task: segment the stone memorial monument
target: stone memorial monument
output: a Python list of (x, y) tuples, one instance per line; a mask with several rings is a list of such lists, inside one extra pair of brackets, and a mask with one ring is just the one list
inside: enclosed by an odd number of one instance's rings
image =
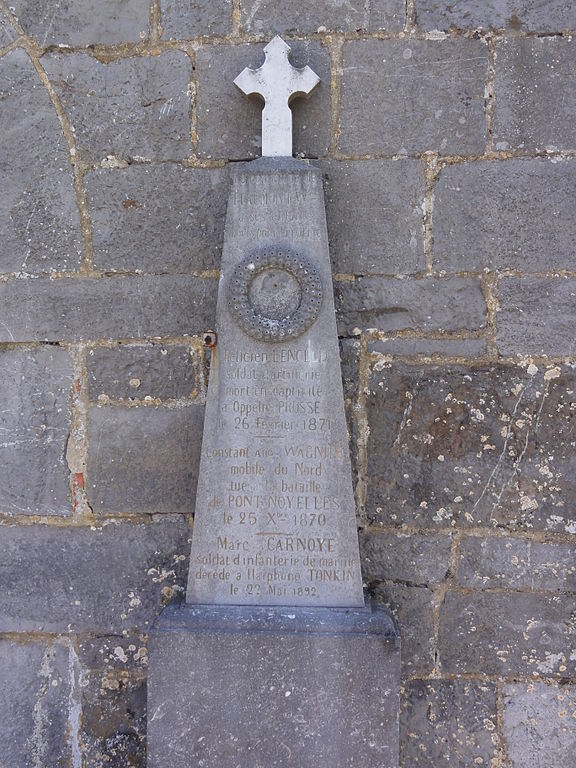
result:
[(398, 756), (399, 637), (392, 619), (381, 606), (364, 604), (321, 175), (315, 167), (292, 158), (292, 97), (309, 94), (320, 80), (310, 68), (296, 69), (289, 63), (289, 46), (277, 36), (265, 48), (265, 63), (257, 70), (246, 68), (234, 81), (245, 94), (262, 96), (262, 158), (234, 168), (228, 205), (217, 309), (216, 342), (212, 354), (186, 603), (165, 609), (151, 632), (148, 707), (148, 768), (396, 768)]

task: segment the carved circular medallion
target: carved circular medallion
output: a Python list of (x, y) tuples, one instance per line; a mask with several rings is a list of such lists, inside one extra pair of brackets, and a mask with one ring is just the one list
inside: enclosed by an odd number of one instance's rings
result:
[(280, 248), (258, 251), (248, 256), (237, 265), (230, 279), (227, 292), (229, 309), (244, 332), (253, 338), (265, 341), (279, 342), (298, 337), (314, 323), (320, 311), (323, 295), (321, 279), (316, 269), (308, 259), (298, 254)]

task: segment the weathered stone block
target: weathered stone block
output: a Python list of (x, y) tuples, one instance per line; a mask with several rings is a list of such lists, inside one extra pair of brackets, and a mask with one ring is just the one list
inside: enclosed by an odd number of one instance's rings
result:
[(462, 768), (470, 766), (488, 766), (495, 756), (496, 710), (496, 686), (492, 683), (483, 683), (472, 681), (433, 681), (411, 680), (405, 684), (404, 700), (401, 712), (401, 767), (408, 768), (415, 766), (422, 768)]
[(360, 549), (363, 574), (367, 580), (386, 579), (402, 581), (415, 585), (429, 587), (443, 580), (449, 568), (451, 539), (450, 535), (440, 536), (427, 536), (398, 533), (373, 532), (368, 530), (360, 534)]
[(88, 54), (80, 53), (68, 54), (50, 53), (42, 57), (42, 63), (62, 103), (65, 112), (74, 129), (80, 158), (88, 162), (97, 162), (109, 156), (121, 159), (175, 160), (188, 157), (192, 152), (190, 118), (190, 86), (192, 75), (192, 65), (187, 55), (179, 51), (169, 51), (156, 56), (129, 58), (103, 63)]
[(26, 642), (4, 639), (0, 641), (0, 705), (2, 713), (2, 726), (0, 730), (0, 764), (10, 768), (29, 768), (33, 766), (72, 765), (73, 740), (78, 716), (76, 696), (72, 688), (74, 684), (69, 671), (74, 665), (74, 654), (72, 649), (60, 644), (47, 644), (40, 642)]
[[(200, 156), (212, 158), (250, 159), (261, 155), (261, 101), (245, 98), (232, 81), (247, 66), (255, 68), (263, 64), (264, 56), (261, 44), (247, 45), (209, 45), (200, 47), (196, 55), (196, 72), (198, 84), (197, 109), (198, 152)], [(330, 122), (327, 117), (330, 113), (330, 70), (329, 53), (320, 43), (312, 41), (290, 41), (291, 50), (290, 61), (296, 67), (308, 65), (317, 73), (321, 80), (310, 99), (297, 99), (292, 106), (293, 120), (293, 142), (294, 154), (316, 157), (326, 154), (330, 139)]]
[(195, 347), (180, 345), (172, 346), (156, 344), (141, 346), (123, 344), (115, 347), (95, 347), (87, 353), (87, 368), (90, 400), (94, 401), (110, 399), (142, 400), (148, 398), (165, 400), (169, 399), (188, 398), (199, 393), (202, 389), (203, 374), (201, 361)]
[(194, 508), (204, 409), (196, 404), (183, 408), (173, 409), (151, 406), (126, 408), (116, 407), (96, 407), (90, 409), (88, 423), (89, 442), (87, 491), (90, 504), (96, 514), (127, 513), (192, 513)]
[(439, 653), (443, 672), (449, 674), (528, 675), (576, 679), (576, 662), (571, 651), (576, 633), (576, 598), (516, 592), (507, 593), (497, 592), (448, 592), (440, 610)]
[(109, 765), (126, 766), (146, 766), (146, 681), (144, 677), (134, 677), (124, 674), (105, 671), (84, 673), (82, 681), (82, 718), (80, 735), (82, 746), (82, 764), (88, 768), (98, 768)]
[(549, 149), (573, 149), (576, 143), (576, 123), (573, 118), (576, 107), (576, 41), (571, 37), (556, 37), (548, 38), (530, 37), (526, 38), (504, 40), (497, 47), (494, 93), (494, 143), (496, 149), (544, 150)]
[(145, 689), (148, 659), (146, 635), (128, 632), (122, 635), (98, 637), (80, 635), (77, 639), (78, 659), (81, 672), (81, 691), (82, 717), (80, 735), (83, 763), (86, 768), (101, 768), (106, 765), (145, 766), (146, 698)]
[(383, 338), (367, 342), (367, 351), (385, 355), (412, 356), (416, 355), (446, 357), (469, 357), (476, 358), (486, 353), (486, 341), (482, 339), (430, 339), (408, 338)]
[(434, 240), (434, 261), (436, 268), (449, 271), (495, 269), (517, 269), (525, 272), (575, 268), (574, 243), (576, 239), (576, 224), (572, 215), (576, 202), (576, 164), (573, 160), (557, 162), (539, 159), (465, 163), (444, 168), (436, 185), (433, 218)]
[(45, 0), (12, 0), (12, 9), (26, 33), (35, 38), (39, 45), (43, 47), (54, 45), (85, 46), (91, 44), (103, 44), (110, 45), (122, 42), (139, 42), (148, 34), (149, 3), (145, 0), (100, 0), (96, 11), (92, 4), (83, 0), (71, 0), (65, 4), (49, 2)]
[[(98, 170), (86, 176), (88, 202), (93, 224), (94, 261), (97, 268), (106, 271), (138, 271), (160, 273), (179, 273), (218, 268), (222, 244), (228, 185), (226, 170), (184, 168), (178, 165), (164, 164), (155, 166), (134, 165), (124, 169)], [(156, 239), (158, 247), (152, 245)]]
[(382, 361), (376, 363), (367, 405), (369, 430), (367, 517), (373, 522), (387, 525), (446, 526), (485, 526), (575, 532), (576, 521), (570, 501), (574, 496), (575, 461), (571, 433), (574, 380), (573, 370), (550, 367), (547, 371), (513, 366), (479, 365), (472, 370), (458, 365), (418, 367)]
[[(484, 113), (484, 85), (487, 68), (487, 51), (484, 42), (472, 40), (366, 40), (345, 42), (342, 77), (340, 150), (347, 154), (411, 153), (433, 150), (446, 154), (483, 152), (486, 135)], [(367, 82), (377, 98), (366, 98)]]
[(2, 234), (0, 249), (0, 271), (37, 274), (42, 272), (72, 270), (78, 266), (83, 252), (78, 210), (68, 153), (57, 115), (48, 95), (27, 55), (17, 48), (0, 59), (0, 91), (2, 95), (2, 108), (0, 112), (0, 173), (2, 180), (0, 191), (0, 227)]
[(0, 341), (28, 341), (41, 340), (52, 341), (82, 339), (113, 339), (178, 336), (202, 333), (214, 324), (216, 281), (183, 275), (175, 276), (153, 276), (115, 277), (99, 279), (20, 280), (0, 284)]
[(423, 164), (419, 161), (404, 160), (400, 161), (371, 161), (351, 162), (323, 161), (320, 166), (325, 173), (327, 220), (331, 254), (334, 270), (341, 273), (382, 274), (414, 273), (424, 269), (424, 225), (423, 212), (425, 185)]
[(403, 0), (373, 0), (369, 3), (357, 0), (341, 4), (325, 0), (313, 4), (301, 0), (287, 4), (279, 4), (271, 0), (241, 0), (241, 25), (248, 32), (265, 35), (313, 33), (326, 30), (345, 31), (368, 30), (373, 31), (383, 29), (390, 31), (401, 31), (404, 25), (405, 7)]
[[(148, 768), (190, 768), (190, 757), (207, 768), (264, 766), (312, 768), (397, 768), (400, 655), (398, 632), (386, 610), (377, 605), (355, 608), (227, 606), (187, 605), (165, 610), (150, 634), (150, 669), (148, 681)], [(343, 719), (351, 725), (341, 729)], [(371, 666), (364, 659), (374, 659)]]
[(0, 540), (0, 551), (3, 573), (3, 588), (0, 594), (0, 632), (21, 632), (36, 631), (55, 632), (88, 631), (121, 634), (125, 630), (136, 628), (146, 631), (166, 600), (183, 591), (190, 545), (190, 529), (184, 518), (175, 516), (159, 518), (148, 524), (108, 523), (101, 529), (85, 527), (4, 526)]
[(8, 45), (17, 38), (17, 34), (10, 22), (7, 14), (0, 8), (0, 48)]
[(522, 539), (493, 537), (485, 538), (465, 538), (459, 545), (458, 580), (463, 586), (477, 588), (539, 589), (547, 590), (567, 590), (576, 591), (576, 544), (552, 543), (543, 543)]
[(6, 349), (0, 350), (0, 378), (3, 394), (0, 419), (0, 513), (8, 515), (34, 515), (65, 516), (71, 514), (69, 475), (65, 454), (70, 425), (70, 412), (73, 372), (69, 355), (62, 349), (51, 347), (37, 350)]
[(402, 673), (404, 677), (430, 674), (434, 667), (434, 622), (433, 618), (434, 598), (432, 590), (422, 587), (407, 586), (401, 584), (381, 583), (377, 580), (367, 580), (369, 592), (388, 607), (398, 624), (401, 638)]
[(147, 635), (135, 632), (127, 631), (120, 636), (116, 635), (95, 636), (91, 635), (77, 635), (77, 653), (80, 666), (85, 672), (98, 672), (111, 678), (116, 678), (144, 676), (148, 662)]
[(340, 351), (340, 362), (342, 375), (345, 404), (348, 407), (352, 407), (358, 393), (358, 382), (361, 348), (361, 344), (359, 340), (353, 339), (339, 339)]
[(498, 288), (500, 311), (497, 317), (497, 345), (501, 354), (512, 356), (526, 353), (537, 355), (572, 355), (574, 351), (574, 336), (576, 285), (576, 280), (567, 278), (550, 279), (537, 277), (501, 278)]
[(359, 341), (351, 339), (339, 339), (340, 362), (343, 386), (344, 404), (347, 422), (349, 450), (352, 470), (352, 486), (356, 488), (357, 478), (357, 459), (355, 447), (357, 443), (357, 406), (359, 363), (361, 350)]
[(393, 279), (376, 276), (359, 277), (351, 282), (341, 282), (334, 285), (337, 303), (339, 335), (350, 335), (368, 329), (383, 331), (414, 329), (425, 331), (451, 331), (460, 329), (471, 330), (482, 328), (485, 323), (485, 303), (479, 281), (470, 278), (428, 279), (411, 280)]
[(562, 0), (548, 0), (544, 3), (537, 0), (524, 0), (520, 3), (515, 0), (462, 0), (454, 4), (448, 4), (443, 0), (416, 0), (416, 20), (419, 27), (426, 31), (440, 30), (448, 32), (452, 28), (467, 30), (485, 29), (483, 30), (502, 29), (525, 32), (549, 32), (573, 29), (576, 25), (576, 9)]
[(202, 0), (192, 3), (187, 0), (160, 0), (163, 36), (164, 38), (181, 40), (197, 37), (216, 36), (223, 36), (229, 34), (232, 30), (232, 0)]
[(558, 687), (538, 682), (527, 684), (509, 684), (504, 686), (503, 693), (504, 709), (503, 724), (504, 736), (506, 740), (508, 758), (511, 768), (523, 768), (528, 765), (538, 768), (566, 768), (571, 764), (576, 753), (576, 732), (574, 728), (574, 721), (576, 717), (576, 690), (570, 686)]

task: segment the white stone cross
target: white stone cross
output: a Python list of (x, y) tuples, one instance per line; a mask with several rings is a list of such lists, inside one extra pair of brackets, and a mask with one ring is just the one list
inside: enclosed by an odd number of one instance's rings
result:
[(262, 115), (262, 156), (292, 156), (292, 113), (289, 105), (292, 99), (298, 96), (308, 96), (320, 80), (310, 67), (296, 68), (290, 63), (288, 58), (291, 48), (277, 35), (264, 47), (265, 63), (256, 70), (246, 67), (233, 82), (247, 95), (258, 95), (264, 98), (265, 103)]

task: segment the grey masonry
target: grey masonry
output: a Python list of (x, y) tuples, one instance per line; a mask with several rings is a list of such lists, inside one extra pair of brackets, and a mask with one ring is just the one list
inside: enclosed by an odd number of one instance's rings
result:
[[(1, 166), (0, 321), (0, 419), (1, 623), (3, 729), (0, 736), (0, 758), (16, 768), (32, 763), (145, 766), (147, 630), (165, 603), (184, 594), (193, 512), (130, 508), (133, 478), (159, 489), (194, 485), (199, 466), (179, 451), (173, 467), (150, 458), (158, 444), (201, 442), (189, 414), (203, 409), (209, 356), (201, 345), (215, 318), (217, 272), (230, 167), (259, 154), (260, 108), (227, 90), (226, 76), (260, 60), (262, 45), (276, 32), (285, 34), (301, 64), (309, 61), (324, 80), (315, 100), (296, 102), (295, 152), (324, 171), (329, 233), (365, 586), (393, 611), (402, 633), (403, 675), (400, 765), (545, 765), (564, 768), (574, 751), (573, 570), (575, 538), (572, 435), (574, 294), (574, 6), (564, 2), (442, 2), (438, 0), (361, 4), (220, 2), (141, 2), (88, 4), (70, 0), (66, 11), (32, 0), (0, 3)], [(105, 419), (113, 428), (98, 452), (96, 430)]]
[[(3, 108), (0, 115), (0, 125), (5, 142), (12, 147), (12, 156), (1, 160), (3, 181), (1, 195), (0, 220), (5, 241), (0, 262), (3, 273), (31, 273), (59, 271), (72, 271), (79, 266), (83, 249), (79, 216), (72, 174), (58, 119), (49, 96), (39, 81), (32, 62), (23, 50), (14, 50), (0, 62), (0, 85), (3, 96)], [(13, 116), (15, 110), (21, 110), (22, 119), (15, 123)]]
[[(428, 150), (451, 154), (462, 154), (480, 152), (485, 142), (485, 123), (483, 113), (484, 81), (488, 60), (486, 46), (482, 41), (443, 40), (436, 43), (424, 40), (363, 40), (344, 43), (343, 49), (340, 136), (338, 149), (347, 154), (411, 154)], [(362, 84), (369, 81), (378, 94), (378, 98), (364, 99)], [(412, 120), (410, 112), (417, 103), (418, 121)]]
[[(181, 51), (169, 51), (159, 56), (147, 56), (103, 62), (88, 53), (76, 53), (69, 55), (50, 53), (43, 57), (43, 66), (51, 80), (64, 112), (73, 127), (80, 157), (87, 162), (98, 162), (110, 155), (120, 160), (144, 159), (151, 160), (166, 160), (183, 159), (191, 155), (191, 142), (189, 125), (191, 66), (190, 59)], [(135, 89), (124, 91), (122, 84), (128, 81), (138, 83)]]
[(70, 395), (73, 384), (73, 364), (65, 350), (47, 347), (42, 349), (5, 349), (0, 352), (0, 375), (5, 392), (0, 420), (0, 459), (2, 466), (2, 479), (3, 513), (9, 517), (28, 515), (67, 516), (71, 515), (70, 502), (69, 473), (65, 453), (71, 418)]

